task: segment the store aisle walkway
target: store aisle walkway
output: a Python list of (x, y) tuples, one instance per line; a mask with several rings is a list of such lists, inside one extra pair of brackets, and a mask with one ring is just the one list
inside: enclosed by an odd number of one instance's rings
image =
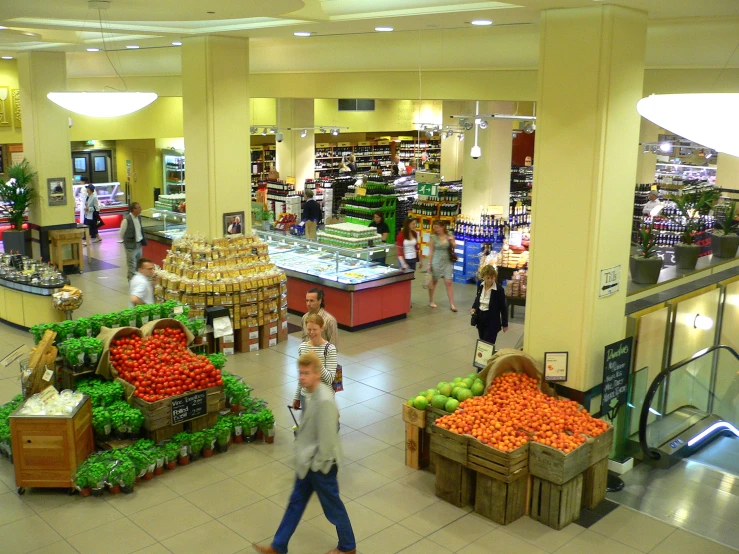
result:
[[(413, 286), (413, 308), (408, 319), (355, 333), (340, 332), (340, 360), (343, 365), (346, 391), (336, 395), (341, 412), (341, 434), (348, 465), (340, 471), (340, 488), (354, 526), (360, 554), (449, 554), (487, 554), (494, 552), (581, 554), (679, 554), (683, 553), (724, 554), (734, 550), (621, 506), (587, 529), (575, 523), (558, 532), (524, 517), (505, 527), (439, 500), (434, 494), (434, 477), (429, 472), (412, 470), (404, 465), (404, 425), (400, 416), (400, 402), (439, 381), (470, 373), (476, 331), (469, 326), (468, 310), (475, 293), (474, 286), (454, 285), (459, 313), (449, 311), (443, 290), (438, 291), (438, 309), (430, 309), (420, 273)], [(16, 496), (12, 465), (0, 458), (0, 551), (4, 553), (128, 553), (251, 552), (251, 542), (269, 542), (282, 516), (294, 481), (291, 420), (286, 407), (295, 390), (298, 333), (271, 350), (231, 356), (226, 369), (242, 376), (255, 389), (253, 395), (267, 399), (279, 425), (275, 444), (236, 445), (227, 453), (180, 468), (139, 486), (133, 494), (84, 499), (57, 491), (30, 489), (23, 498)], [(85, 292), (85, 302), (76, 317), (121, 309), (128, 305), (124, 250), (111, 233), (105, 233), (103, 242), (89, 247), (94, 258), (120, 267), (76, 274), (70, 279)], [(336, 545), (334, 532), (314, 497), (291, 544), (291, 554), (323, 554)], [(33, 346), (29, 334), (0, 324), (0, 358), (22, 343)], [(19, 392), (17, 366), (0, 369), (0, 404)], [(523, 331), (523, 310), (519, 310), (508, 333), (499, 335), (499, 347), (515, 345)]]

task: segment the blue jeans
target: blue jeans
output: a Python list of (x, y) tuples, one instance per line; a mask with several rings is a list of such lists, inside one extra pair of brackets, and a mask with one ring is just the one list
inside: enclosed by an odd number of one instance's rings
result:
[(356, 543), (352, 528), (345, 506), (340, 498), (337, 477), (338, 467), (334, 464), (328, 474), (317, 472), (309, 471), (304, 479), (297, 478), (286, 512), (274, 537), (271, 547), (282, 554), (288, 554), (288, 542), (295, 531), (313, 492), (317, 494), (326, 517), (330, 522), (336, 526), (339, 542), (338, 549), (343, 552), (347, 552), (356, 548)]

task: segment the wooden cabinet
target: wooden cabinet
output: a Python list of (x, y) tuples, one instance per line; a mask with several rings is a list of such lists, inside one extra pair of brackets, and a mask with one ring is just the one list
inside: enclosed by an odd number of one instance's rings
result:
[(94, 449), (94, 438), (91, 422), (92, 412), (90, 398), (86, 396), (73, 414), (66, 416), (38, 416), (18, 415), (20, 408), (10, 415), (11, 439), (16, 481), (17, 487), (72, 488), (72, 474)]

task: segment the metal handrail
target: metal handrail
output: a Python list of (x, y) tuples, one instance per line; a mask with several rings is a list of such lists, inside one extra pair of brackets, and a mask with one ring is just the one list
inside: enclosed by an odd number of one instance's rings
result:
[(657, 391), (662, 383), (670, 373), (687, 365), (717, 350), (725, 350), (731, 353), (739, 362), (739, 353), (731, 347), (726, 345), (716, 345), (700, 350), (690, 357), (671, 366), (659, 373), (650, 386), (647, 392), (641, 411), (639, 423), (639, 441), (641, 449), (645, 457), (650, 457), (655, 460), (660, 458), (660, 453), (654, 449), (650, 449), (647, 440), (647, 422), (651, 403)]

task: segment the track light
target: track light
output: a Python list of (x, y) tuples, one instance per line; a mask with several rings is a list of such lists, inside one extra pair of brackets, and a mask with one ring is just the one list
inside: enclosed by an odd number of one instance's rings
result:
[(320, 133), (324, 133), (324, 134), (326, 133), (326, 129), (322, 127), (318, 130), (320, 130)]
[(331, 134), (335, 136), (337, 136), (339, 133), (339, 129), (337, 128), (335, 128), (331, 130)]
[(269, 133), (271, 134), (275, 134), (277, 131), (276, 127), (272, 127), (269, 129)]
[(464, 129), (468, 131), (472, 129), (474, 124), (468, 121), (465, 121), (463, 125)]
[(659, 146), (660, 151), (665, 152), (663, 153), (671, 152), (673, 148), (671, 144), (667, 142), (661, 142)]
[(464, 133), (460, 133), (458, 136), (458, 140), (461, 142), (464, 141)]
[(524, 126), (524, 131), (526, 134), (530, 134), (534, 133), (536, 129), (536, 125), (532, 123), (529, 123)]
[(711, 150), (709, 150), (705, 152), (705, 158), (706, 160), (710, 159), (713, 155), (713, 151)]
[(306, 131), (305, 129), (301, 131), (300, 137), (303, 138), (307, 137), (307, 129)]
[(433, 137), (434, 135), (434, 131), (432, 130), (428, 130), (425, 132), (425, 136), (429, 138)]
[(252, 134), (256, 134), (258, 129), (257, 128), (256, 126), (251, 126), (250, 129), (250, 133)]
[(278, 131), (275, 135), (276, 141), (278, 143), (283, 141), (284, 140), (284, 136), (283, 133)]
[(645, 145), (643, 149), (643, 153), (645, 154), (650, 152), (650, 147), (647, 145)]
[(265, 127), (262, 132), (262, 136), (266, 136), (268, 133), (268, 129)]
[(484, 120), (479, 120), (479, 125), (480, 129), (485, 129), (488, 127), (488, 123), (487, 121), (483, 119)]
[(713, 328), (714, 322), (712, 318), (708, 316), (703, 316), (697, 313), (694, 319), (694, 328), (701, 330), (709, 330)]

